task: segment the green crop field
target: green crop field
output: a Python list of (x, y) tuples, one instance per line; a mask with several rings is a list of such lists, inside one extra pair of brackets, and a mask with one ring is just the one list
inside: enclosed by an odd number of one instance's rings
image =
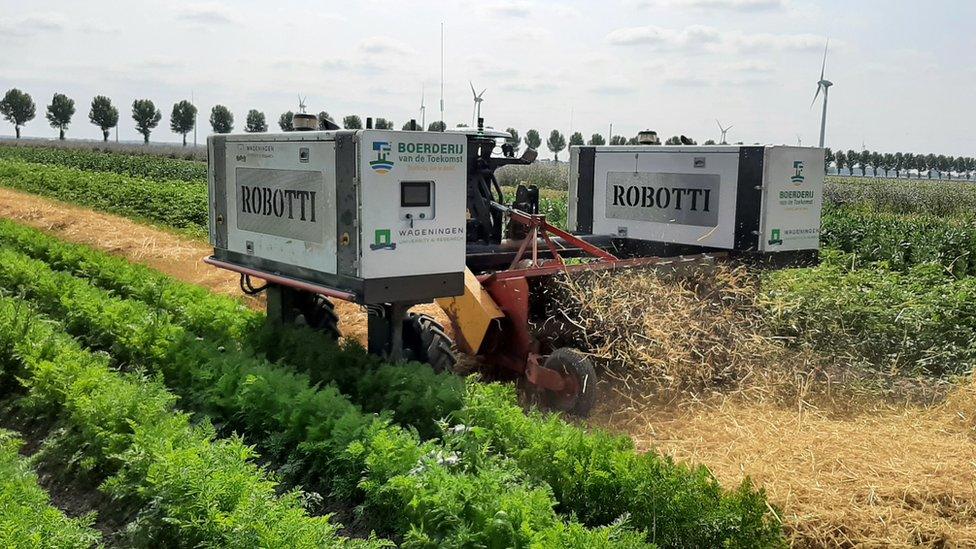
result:
[[(721, 483), (708, 468), (635, 446), (634, 440), (520, 406), (514, 388), (438, 372), (421, 363), (391, 364), (367, 354), (357, 341), (336, 341), (301, 326), (265, 325), (263, 313), (140, 265), (9, 220), (0, 220), (0, 402), (6, 418), (1, 435), (0, 542), (8, 546), (147, 546), (304, 547), (324, 546), (485, 547), (782, 547), (804, 528), (803, 517), (790, 517), (751, 479)], [(827, 186), (820, 266), (759, 272), (758, 308), (764, 333), (794, 350), (851, 357), (886, 376), (954, 381), (972, 373), (976, 363), (976, 234), (973, 186), (960, 182), (831, 179)], [(0, 185), (151, 223), (201, 239), (207, 231), (206, 173), (203, 163), (79, 150), (0, 147)], [(542, 187), (541, 209), (557, 226), (566, 224), (565, 163), (500, 173), (506, 196), (523, 181)], [(84, 517), (66, 517), (47, 493), (53, 488), (85, 494)]]

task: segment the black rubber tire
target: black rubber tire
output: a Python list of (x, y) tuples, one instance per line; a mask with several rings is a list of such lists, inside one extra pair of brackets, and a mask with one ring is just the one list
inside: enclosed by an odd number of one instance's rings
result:
[(305, 293), (296, 302), (296, 312), (295, 323), (306, 325), (314, 330), (321, 332), (337, 340), (342, 336), (338, 326), (339, 317), (331, 300), (319, 294)]
[(580, 390), (575, 394), (570, 395), (542, 389), (541, 399), (544, 405), (551, 409), (569, 413), (581, 417), (588, 416), (596, 402), (597, 396), (597, 377), (593, 364), (585, 355), (573, 349), (561, 348), (554, 351), (544, 362), (543, 367), (576, 378)]
[(429, 364), (437, 372), (451, 372), (457, 362), (457, 358), (453, 350), (453, 343), (450, 337), (444, 332), (443, 328), (438, 322), (428, 315), (410, 312), (403, 322), (403, 342), (404, 356), (407, 360), (411, 360)]

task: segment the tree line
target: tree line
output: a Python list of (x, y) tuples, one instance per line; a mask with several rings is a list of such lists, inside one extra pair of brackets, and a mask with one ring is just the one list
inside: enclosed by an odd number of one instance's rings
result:
[[(848, 150), (834, 152), (828, 147), (825, 151), (825, 169), (835, 165), (838, 173), (847, 167), (853, 175), (858, 168), (864, 176), (869, 167), (875, 175), (882, 169), (886, 177), (892, 172), (899, 178), (903, 172), (916, 171), (920, 179), (925, 172), (930, 179), (934, 171), (940, 178), (949, 173), (965, 174), (968, 179), (976, 177), (976, 158), (972, 157), (908, 153), (888, 153)], [(7, 91), (0, 103), (0, 114), (15, 127), (16, 138), (20, 138), (20, 128), (36, 117), (36, 106), (30, 94), (14, 88)], [(45, 117), (51, 126), (59, 131), (59, 139), (63, 139), (76, 111), (74, 100), (61, 93), (55, 93), (46, 109)], [(152, 132), (162, 120), (162, 113), (150, 99), (138, 99), (132, 102), (131, 116), (138, 132), (148, 144)], [(108, 97), (100, 95), (92, 99), (88, 115), (89, 121), (101, 129), (105, 141), (109, 139), (110, 130), (119, 124), (119, 112)], [(588, 140), (577, 130), (567, 139), (559, 130), (552, 130), (544, 144), (558, 163), (558, 155), (570, 145), (605, 145), (609, 142), (601, 133), (593, 133)], [(173, 104), (169, 120), (171, 131), (182, 136), (184, 147), (188, 135), (196, 125), (198, 108), (186, 99)], [(234, 128), (234, 115), (227, 107), (219, 104), (212, 107), (208, 119), (213, 133), (231, 133)], [(506, 141), (517, 153), (523, 143), (530, 148), (540, 150), (543, 144), (543, 137), (536, 128), (528, 130), (523, 139), (515, 128), (506, 128), (510, 136)], [(244, 132), (267, 132), (268, 128), (265, 113), (252, 108), (246, 115)], [(359, 115), (347, 115), (342, 118), (342, 128), (347, 129), (363, 129), (363, 122)], [(278, 117), (278, 126), (283, 131), (293, 131), (293, 111), (286, 111)], [(322, 111), (317, 114), (319, 130), (339, 125), (328, 112)], [(611, 135), (609, 145), (639, 145), (637, 136), (628, 138), (621, 135)], [(393, 121), (379, 116), (372, 126), (377, 129), (395, 129)], [(442, 121), (434, 121), (427, 126), (427, 131), (446, 131), (446, 124)], [(401, 130), (424, 130), (412, 120), (402, 125)], [(673, 136), (665, 140), (665, 145), (682, 145), (681, 137)], [(716, 141), (709, 139), (703, 145), (714, 145)], [(686, 143), (695, 144), (694, 140), (685, 138)]]
[[(30, 94), (14, 88), (7, 91), (0, 103), (0, 114), (8, 121), (14, 125), (16, 137), (20, 139), (22, 127), (36, 117), (37, 106)], [(100, 95), (92, 99), (88, 115), (90, 122), (101, 129), (104, 141), (108, 141), (110, 131), (119, 125), (119, 110), (108, 97)], [(150, 136), (162, 120), (162, 113), (150, 99), (138, 99), (132, 102), (131, 116), (136, 129), (143, 137), (145, 143), (149, 143)], [(64, 94), (55, 93), (50, 104), (46, 108), (46, 117), (52, 127), (59, 130), (59, 139), (65, 139), (65, 134), (76, 112), (75, 101)], [(197, 122), (198, 108), (188, 100), (181, 100), (174, 104), (169, 119), (171, 131), (182, 136), (185, 147), (188, 134), (194, 129)], [(214, 133), (230, 133), (234, 130), (235, 117), (228, 107), (219, 104), (212, 107), (209, 118), (210, 127)], [(252, 108), (246, 115), (244, 132), (267, 132), (268, 128), (265, 113)], [(288, 111), (280, 115), (278, 125), (282, 131), (293, 131), (292, 112)], [(343, 118), (343, 127), (347, 129), (361, 129), (363, 125), (359, 115), (350, 115)], [(317, 115), (320, 129), (326, 129), (327, 121), (334, 124), (333, 117), (323, 110)], [(377, 118), (374, 127), (378, 129), (394, 129), (393, 122), (384, 118)], [(432, 123), (430, 129), (440, 128), (444, 123)], [(410, 123), (403, 129), (409, 129)]]
[(863, 177), (869, 168), (876, 175), (883, 171), (886, 178), (893, 172), (897, 179), (905, 172), (910, 177), (912, 170), (916, 171), (917, 177), (921, 179), (923, 172), (931, 180), (934, 171), (941, 180), (944, 174), (956, 173), (970, 179), (976, 177), (976, 158), (972, 157), (915, 153), (884, 153), (873, 151), (838, 150), (834, 151), (830, 148), (825, 148), (825, 169), (833, 165), (839, 174), (846, 167), (851, 175), (856, 175), (855, 169), (859, 169)]
[[(21, 128), (36, 117), (36, 104), (29, 94), (15, 88), (7, 91), (0, 103), (0, 114), (15, 127), (16, 138), (20, 138)], [(132, 102), (131, 116), (138, 132), (148, 144), (151, 135), (162, 120), (162, 113), (150, 99), (138, 99)], [(111, 130), (119, 125), (119, 111), (108, 97), (100, 95), (92, 99), (88, 115), (89, 121), (101, 129), (106, 142)], [(76, 111), (74, 100), (61, 93), (56, 93), (47, 107), (46, 117), (52, 127), (59, 130), (59, 137), (62, 141)], [(173, 105), (169, 119), (171, 131), (182, 136), (183, 145), (186, 145), (187, 135), (196, 127), (198, 108), (188, 100), (181, 100)], [(568, 140), (559, 130), (552, 130), (544, 143), (558, 162), (558, 155), (569, 145), (605, 145), (608, 141), (599, 133), (593, 133), (587, 141), (581, 132), (574, 132)], [(211, 108), (209, 120), (213, 133), (229, 133), (233, 131), (235, 120), (233, 113), (225, 106), (217, 104)], [(265, 113), (252, 108), (246, 115), (244, 132), (267, 132), (268, 125)], [(525, 146), (539, 150), (543, 143), (540, 133), (532, 128), (524, 135)], [(363, 122), (359, 115), (349, 115), (342, 118), (342, 128), (347, 129), (363, 129)], [(286, 111), (278, 117), (278, 126), (283, 131), (293, 131), (293, 111)], [(328, 112), (322, 111), (317, 114), (319, 130), (339, 125)], [(637, 137), (614, 135), (609, 140), (610, 145), (638, 145)], [(507, 128), (511, 136), (507, 141), (517, 152), (523, 140), (515, 128)], [(372, 126), (377, 129), (395, 129), (393, 121), (379, 116)], [(447, 127), (443, 121), (435, 121), (427, 125), (426, 131), (445, 131)], [(424, 130), (412, 119), (402, 126), (401, 130)], [(673, 136), (665, 144), (681, 144), (677, 135)], [(711, 140), (705, 144), (715, 144)]]

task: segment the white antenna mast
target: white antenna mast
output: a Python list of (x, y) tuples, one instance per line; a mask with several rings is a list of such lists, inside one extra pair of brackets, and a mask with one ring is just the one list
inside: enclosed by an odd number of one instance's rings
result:
[(446, 124), (444, 116), (444, 25), (441, 21), (441, 63), (440, 70), (441, 68), (440, 81), (440, 99), (439, 103), (440, 111), (440, 120), (443, 128), (446, 128)]
[(303, 97), (299, 94), (299, 107), (300, 113), (305, 114), (306, 112), (306, 102), (305, 104), (306, 99), (307, 98)]

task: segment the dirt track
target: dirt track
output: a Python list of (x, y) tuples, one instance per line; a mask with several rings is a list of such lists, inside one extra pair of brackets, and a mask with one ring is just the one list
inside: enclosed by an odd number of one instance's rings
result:
[[(976, 436), (973, 432), (976, 391), (959, 391), (950, 405), (928, 408), (880, 408), (857, 415), (837, 417), (825, 411), (734, 401), (677, 407), (647, 403), (626, 410), (604, 404), (589, 423), (632, 434), (640, 449), (655, 449), (678, 459), (704, 463), (728, 486), (748, 475), (764, 487), (778, 508), (797, 546), (976, 546)], [(205, 265), (199, 260), (210, 252), (207, 243), (120, 218), (0, 188), (0, 215), (49, 231), (69, 241), (84, 243), (156, 268), (177, 278), (226, 294), (239, 295), (237, 276)], [(339, 304), (343, 333), (361, 340), (365, 338), (365, 316), (356, 305)], [(435, 305), (423, 309), (443, 319), (443, 315)], [(260, 301), (251, 299), (252, 306), (261, 307)]]

